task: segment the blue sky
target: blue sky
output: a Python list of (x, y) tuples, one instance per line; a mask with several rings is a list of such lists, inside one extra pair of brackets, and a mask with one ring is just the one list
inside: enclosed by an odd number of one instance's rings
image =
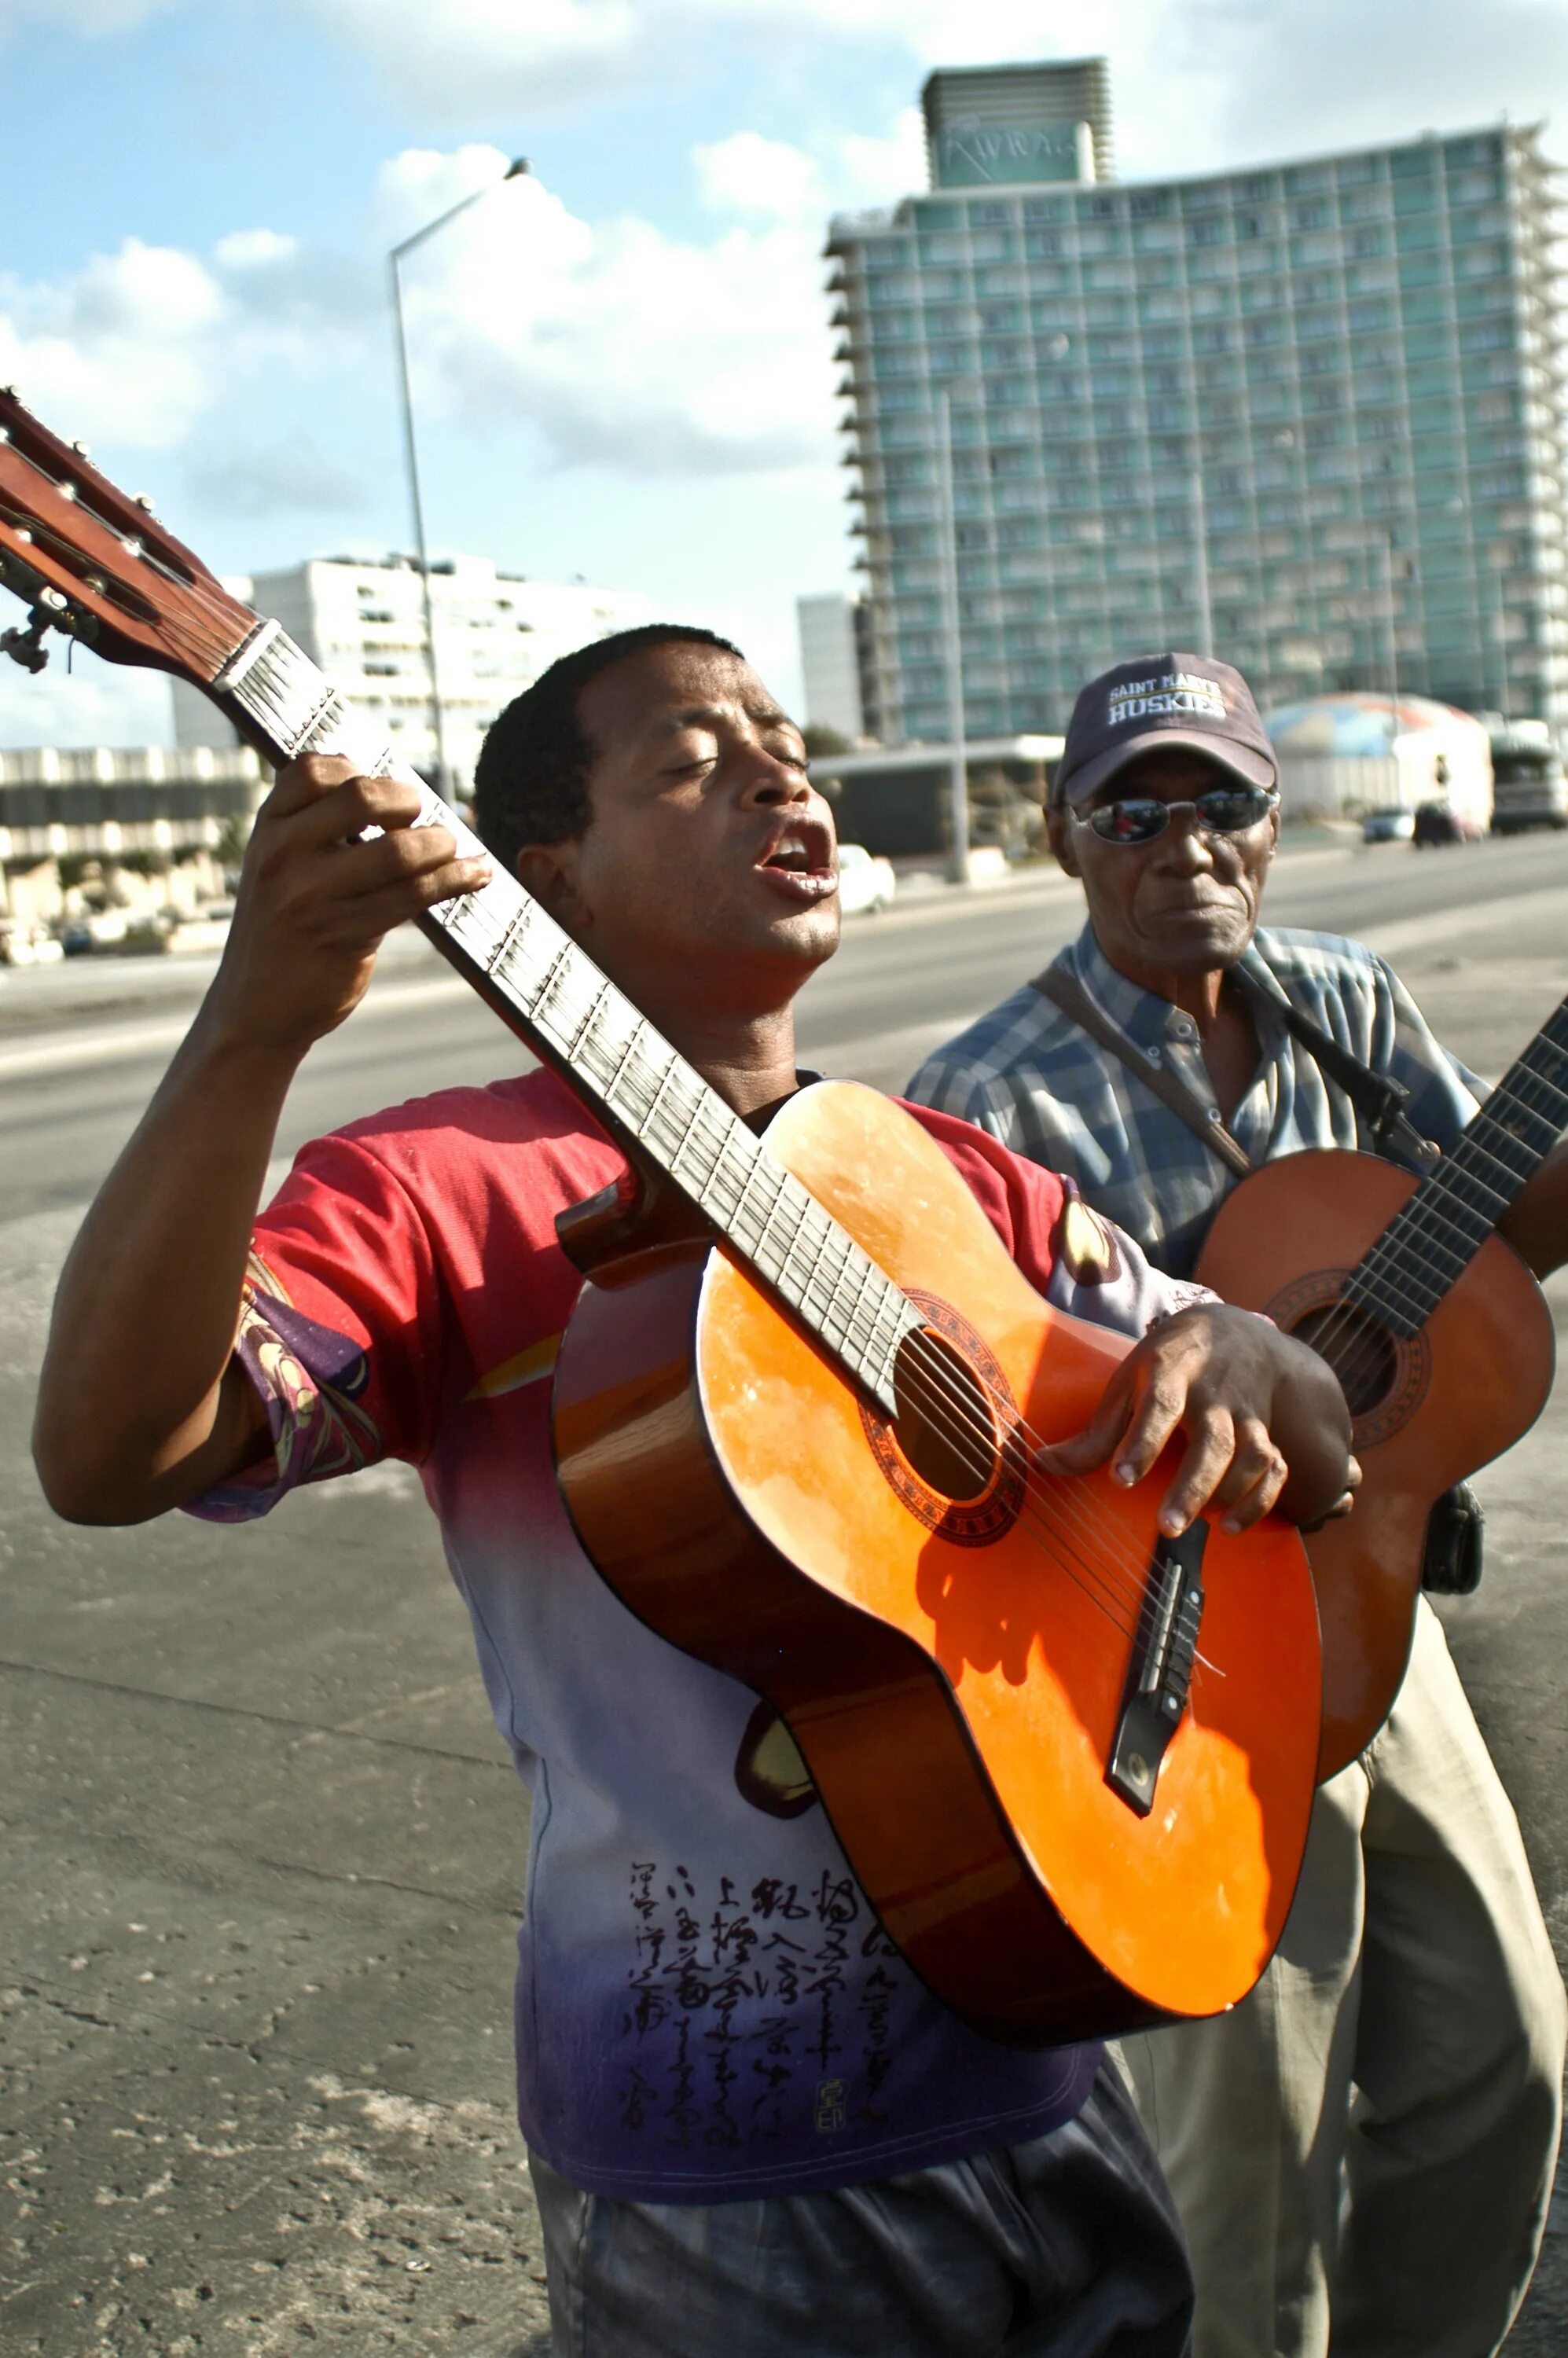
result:
[[(0, 376), (136, 491), (220, 571), (242, 571), (344, 548), (377, 552), (407, 540), (384, 283), (386, 246), (525, 151), (538, 176), (491, 198), (411, 265), (409, 314), (430, 539), (547, 579), (580, 576), (648, 592), (664, 611), (730, 629), (786, 697), (797, 694), (792, 600), (851, 579), (819, 243), (832, 207), (885, 202), (919, 183), (914, 101), (929, 65), (1102, 51), (1110, 59), (1121, 174), (1193, 170), (1495, 119), (1561, 117), (1568, 104), (1568, 0), (1461, 0), (1434, 40), (1428, 0), (1109, 0), (1068, 10), (1047, 0), (1, 0)], [(72, 674), (0, 677), (0, 743), (155, 740), (167, 733), (161, 685), (80, 659)]]

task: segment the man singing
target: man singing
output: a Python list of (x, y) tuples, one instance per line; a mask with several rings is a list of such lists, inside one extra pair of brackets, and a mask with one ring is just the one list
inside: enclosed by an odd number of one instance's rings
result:
[[(1188, 2234), (1197, 2282), (1195, 2358), (1481, 2358), (1499, 2345), (1522, 2299), (1540, 2244), (1558, 2142), (1564, 2035), (1563, 1990), (1512, 1812), (1482, 1741), (1433, 1612), (1422, 1601), (1406, 1678), (1389, 1721), (1364, 1755), (1319, 1790), (1302, 1880), (1279, 1952), (1258, 1990), (1229, 2016), (1127, 2041), (1122, 2051)], [(911, 1084), (913, 1099), (962, 1117), (1076, 1184), (1172, 1276), (1189, 1275), (1217, 1207), (1246, 1166), (1311, 1148), (1390, 1149), (1291, 1022), (1292, 1009), (1368, 1067), (1405, 1086), (1411, 1127), (1446, 1152), (1476, 1112), (1477, 1083), (1441, 1049), (1390, 968), (1357, 942), (1256, 926), (1279, 827), (1274, 755), (1245, 682), (1228, 665), (1184, 654), (1131, 658), (1084, 687), (1071, 719), (1048, 819), (1056, 859), (1085, 887), (1088, 923), (1052, 967), (934, 1055)], [(1539, 1274), (1568, 1258), (1568, 1163), (1560, 1148), (1517, 1199), (1501, 1229)]]
[[(490, 1698), (534, 1801), (517, 1998), (519, 2104), (544, 2223), (557, 2358), (1178, 2358), (1188, 2335), (1191, 2281), (1165, 2190), (1121, 2086), (1091, 2049), (1019, 2052), (972, 2033), (926, 1995), (871, 1917), (786, 1734), (747, 1690), (654, 1637), (601, 1583), (568, 1525), (551, 1469), (547, 1378), (579, 1281), (557, 1240), (555, 1217), (624, 1173), (624, 1157), (559, 1079), (541, 1069), (402, 1106), (306, 1148), (276, 1200), (257, 1213), (279, 1108), (308, 1047), (352, 1012), (389, 926), (484, 881), (406, 786), (311, 758), (285, 770), (256, 823), (225, 959), (185, 1046), (92, 1209), (63, 1276), (41, 1391), (36, 1454), (52, 1503), (78, 1520), (133, 1522), (181, 1504), (222, 1520), (265, 1511), (292, 1487), (396, 1455), (418, 1466), (470, 1615)], [(476, 809), (486, 842), (738, 1112), (758, 1127), (795, 1088), (792, 1001), (837, 942), (836, 860), (829, 811), (809, 784), (801, 736), (733, 648), (700, 631), (654, 627), (604, 641), (558, 663), (495, 724), (479, 766)], [(1173, 1412), (1189, 1445), (1169, 1502), (1179, 1521), (1211, 1503), (1245, 1525), (1275, 1502), (1301, 1520), (1326, 1511), (1347, 1483), (1347, 1419), (1322, 1363), (1255, 1317), (1198, 1301), (1123, 1246), (1119, 1281), (1083, 1291), (1055, 1247), (1061, 1184), (958, 1121), (923, 1115), (1028, 1277), (1061, 1306), (1148, 1335), (1127, 1365), (1125, 1416), (1104, 1443), (1138, 1475), (1154, 1461), (1159, 1419)]]

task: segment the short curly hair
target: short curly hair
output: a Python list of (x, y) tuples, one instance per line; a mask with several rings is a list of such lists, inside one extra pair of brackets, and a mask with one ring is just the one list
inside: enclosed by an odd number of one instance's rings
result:
[(476, 829), (507, 873), (514, 873), (518, 855), (527, 846), (556, 844), (582, 835), (590, 821), (589, 777), (597, 750), (580, 722), (578, 707), (581, 691), (595, 676), (619, 660), (662, 644), (689, 643), (716, 648), (742, 660), (741, 650), (727, 639), (700, 626), (652, 623), (610, 634), (560, 657), (496, 717), (485, 737), (475, 769), (474, 800)]

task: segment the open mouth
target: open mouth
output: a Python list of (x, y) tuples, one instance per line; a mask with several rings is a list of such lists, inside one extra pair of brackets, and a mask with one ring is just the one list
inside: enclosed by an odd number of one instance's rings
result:
[(827, 828), (815, 822), (794, 822), (777, 834), (756, 866), (773, 887), (793, 900), (810, 903), (827, 897), (837, 890), (838, 879), (831, 836)]

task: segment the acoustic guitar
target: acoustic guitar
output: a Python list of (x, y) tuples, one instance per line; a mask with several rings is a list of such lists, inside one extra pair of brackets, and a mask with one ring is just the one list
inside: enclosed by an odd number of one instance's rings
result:
[(1229, 1302), (1263, 1311), (1325, 1358), (1338, 1375), (1352, 1413), (1353, 1446), (1364, 1471), (1354, 1513), (1307, 1536), (1323, 1629), (1325, 1693), (1319, 1779), (1348, 1765), (1374, 1736), (1390, 1711), (1409, 1659), (1429, 1512), (1441, 1494), (1510, 1446), (1535, 1421), (1552, 1389), (1555, 1351), (1553, 1321), (1532, 1274), (1494, 1229), (1568, 1121), (1568, 999), (1563, 1001), (1483, 1104), (1454, 1151), (1419, 1180), (1375, 1156), (1333, 1150), (1300, 1152), (1262, 1166), (1227, 1196), (1206, 1237), (1195, 1275)]
[[(618, 1595), (657, 1633), (741, 1681), (783, 1716), (863, 1890), (915, 1971), (960, 2017), (1000, 2039), (1047, 2043), (1228, 2006), (1247, 1993), (1271, 1955), (1292, 1898), (1311, 1806), (1320, 1682), (1314, 1595), (1298, 1535), (1274, 1519), (1241, 1538), (1203, 1521), (1173, 1542), (1155, 1525), (1175, 1452), (1136, 1489), (1044, 1476), (1034, 1452), (1085, 1422), (1130, 1344), (1052, 1310), (1022, 1279), (949, 1162), (909, 1114), (868, 1088), (829, 1082), (803, 1090), (758, 1139), (514, 880), (503, 877), (423, 920), (429, 940), (626, 1148), (625, 1181), (562, 1222), (562, 1242), (587, 1274), (558, 1359), (553, 1415), (560, 1486), (585, 1549)], [(347, 752), (363, 773), (395, 768), (287, 634), (231, 598), (200, 562), (15, 401), (0, 395), (0, 578), (33, 609), (11, 644), (34, 663), (49, 629), (69, 633), (113, 660), (161, 667), (200, 686), (273, 763), (308, 751)], [(420, 815), (479, 851), (470, 831), (427, 790)]]

